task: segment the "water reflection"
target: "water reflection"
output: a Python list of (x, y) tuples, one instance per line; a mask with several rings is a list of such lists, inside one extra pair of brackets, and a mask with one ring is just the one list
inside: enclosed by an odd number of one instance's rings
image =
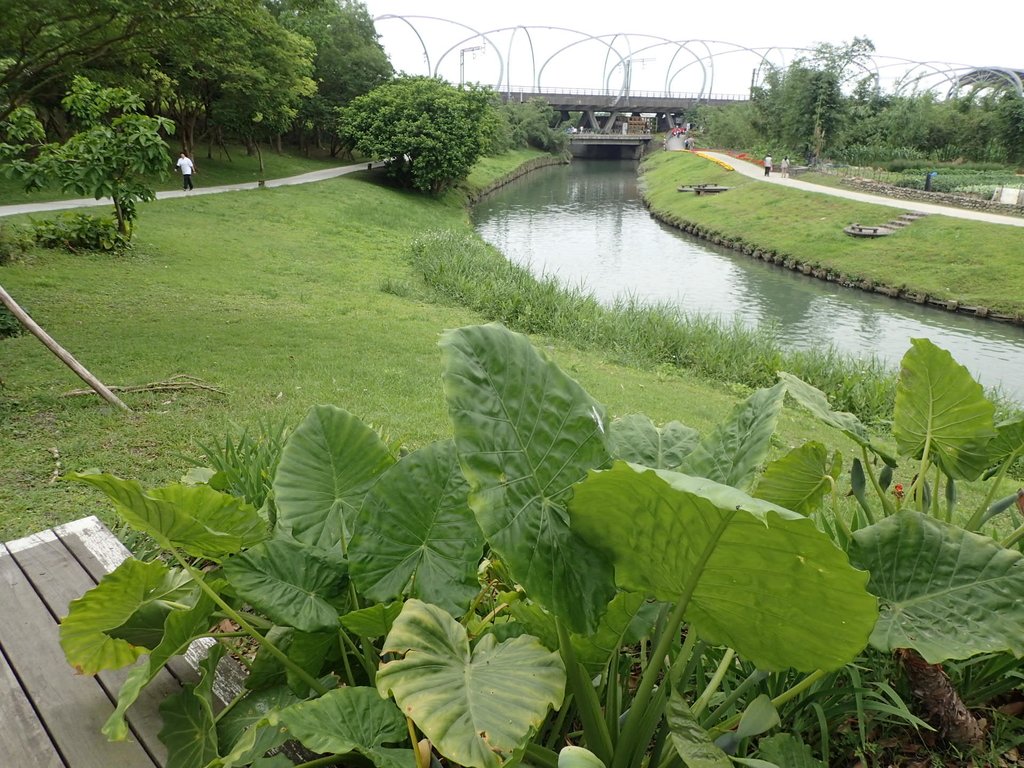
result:
[(673, 302), (689, 312), (739, 320), (751, 326), (769, 324), (777, 328), (781, 342), (792, 348), (809, 348), (829, 344), (852, 356), (874, 356), (894, 366), (910, 346), (910, 339), (924, 337), (945, 348), (987, 386), (996, 386), (1019, 401), (1024, 401), (1024, 389), (1017, 374), (1024, 366), (1024, 329), (946, 312), (837, 286), (713, 246), (655, 221), (638, 200), (635, 162), (579, 161), (567, 166), (536, 172), (506, 187), (474, 209), (477, 231), (514, 262), (528, 266), (536, 274), (554, 274), (567, 285), (582, 286), (606, 303), (627, 295), (649, 302)]

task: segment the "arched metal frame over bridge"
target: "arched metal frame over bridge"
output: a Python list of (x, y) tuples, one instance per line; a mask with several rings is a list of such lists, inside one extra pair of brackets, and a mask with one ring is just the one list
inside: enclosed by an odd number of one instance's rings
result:
[[(746, 100), (771, 68), (784, 69), (799, 58), (814, 66), (819, 56), (815, 49), (773, 47), (753, 48), (718, 40), (676, 39), (647, 34), (619, 33), (596, 35), (564, 27), (518, 25), (484, 30), (442, 17), (383, 14), (373, 19), (386, 49), (422, 51), (422, 66), (410, 68), (410, 74), (426, 74), (461, 83), (471, 81), (490, 85), (510, 99), (515, 94), (599, 94), (610, 99), (609, 108), (639, 97), (658, 97), (698, 103)], [(1022, 71), (931, 61), (921, 61), (869, 54), (849, 70), (848, 82), (859, 82), (868, 77), (875, 87), (898, 96), (929, 91), (940, 97), (957, 95), (962, 89), (1010, 87), (1023, 97)], [(481, 75), (479, 59), (487, 59), (487, 73)], [(467, 53), (471, 71), (467, 78)]]

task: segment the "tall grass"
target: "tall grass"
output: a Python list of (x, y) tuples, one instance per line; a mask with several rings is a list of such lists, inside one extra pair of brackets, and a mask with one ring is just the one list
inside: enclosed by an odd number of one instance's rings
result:
[(703, 315), (690, 315), (667, 303), (644, 303), (633, 297), (620, 298), (608, 307), (580, 287), (564, 286), (553, 276), (536, 277), (525, 267), (510, 263), (496, 249), (471, 235), (446, 231), (426, 233), (411, 243), (409, 259), (414, 269), (442, 301), (473, 309), (488, 318), (525, 333), (553, 336), (583, 349), (606, 351), (616, 362), (646, 368), (670, 365), (711, 380), (758, 388), (775, 384), (778, 370), (785, 370), (823, 390), (837, 408), (856, 414), (871, 425), (883, 425), (893, 411), (896, 377), (881, 362), (853, 360), (829, 348), (810, 351), (786, 351), (770, 328), (748, 328), (739, 321), (729, 323)]

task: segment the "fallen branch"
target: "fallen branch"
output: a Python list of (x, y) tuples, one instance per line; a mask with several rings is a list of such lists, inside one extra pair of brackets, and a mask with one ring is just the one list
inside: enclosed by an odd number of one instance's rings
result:
[[(224, 395), (228, 392), (208, 384), (197, 378), (186, 374), (178, 374), (165, 381), (160, 381), (139, 385), (111, 386), (107, 388), (114, 392), (131, 393), (193, 390), (195, 389), (209, 391)], [(86, 395), (91, 394), (90, 390), (78, 389), (63, 393), (63, 397)]]
[(93, 392), (97, 393), (107, 401), (123, 410), (131, 412), (131, 409), (118, 398), (101, 382), (97, 379), (68, 352), (59, 344), (28, 315), (0, 285), (0, 302), (35, 336), (63, 362), (91, 387)]

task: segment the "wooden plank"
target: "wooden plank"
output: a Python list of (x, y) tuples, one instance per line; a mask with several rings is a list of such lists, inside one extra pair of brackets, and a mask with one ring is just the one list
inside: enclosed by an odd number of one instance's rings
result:
[[(0, 643), (13, 670), (62, 757), (74, 768), (152, 768), (157, 764), (136, 741), (109, 743), (98, 732), (113, 708), (110, 698), (94, 677), (55, 674), (55, 670), (68, 668), (59, 644), (57, 623), (53, 615), (43, 603), (7, 547), (0, 544)], [(23, 540), (11, 543), (17, 549), (28, 550)], [(48, 578), (59, 579), (61, 574), (47, 574)]]
[(15, 757), (18, 768), (66, 768), (49, 737), (39, 720), (26, 695), (4, 655), (0, 653), (0, 725), (0, 754), (8, 759)]
[[(96, 584), (94, 580), (53, 531), (31, 537), (29, 546), (17, 541), (9, 545), (12, 556), (27, 576), (51, 613), (60, 621), (67, 615), (69, 603), (82, 595)], [(127, 721), (131, 731), (158, 764), (164, 764), (168, 758), (166, 748), (157, 736), (163, 725), (158, 705), (168, 696), (181, 690), (179, 682), (163, 669), (142, 692), (127, 713)], [(117, 695), (131, 668), (104, 670), (97, 675), (99, 683), (112, 701), (116, 702)], [(73, 670), (64, 662), (64, 673), (73, 677)], [(61, 671), (54, 669), (53, 676), (58, 676)], [(97, 738), (105, 738), (97, 732)]]

